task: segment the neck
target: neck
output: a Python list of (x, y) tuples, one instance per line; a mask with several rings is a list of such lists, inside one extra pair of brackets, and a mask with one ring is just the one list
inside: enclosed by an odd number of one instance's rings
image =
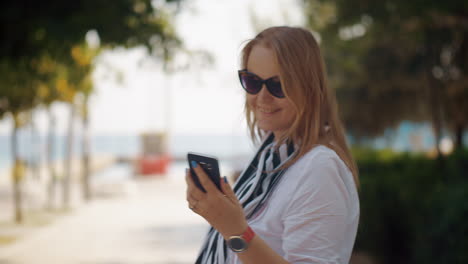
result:
[(278, 141), (285, 133), (285, 131), (275, 131), (274, 133), (273, 131), (274, 137), (274, 142), (277, 143), (278, 143)]

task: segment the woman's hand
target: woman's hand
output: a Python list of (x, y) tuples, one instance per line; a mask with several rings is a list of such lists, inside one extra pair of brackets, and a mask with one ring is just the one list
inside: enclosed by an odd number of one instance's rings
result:
[(225, 180), (225, 178), (220, 180), (222, 193), (211, 180), (202, 168), (197, 163), (196, 166), (192, 166), (199, 179), (200, 183), (206, 191), (206, 193), (196, 187), (191, 176), (190, 170), (187, 169), (186, 174), (187, 190), (186, 197), (190, 209), (202, 217), (226, 239), (231, 236), (241, 234), (246, 230), (248, 225), (244, 213), (243, 209), (229, 184)]

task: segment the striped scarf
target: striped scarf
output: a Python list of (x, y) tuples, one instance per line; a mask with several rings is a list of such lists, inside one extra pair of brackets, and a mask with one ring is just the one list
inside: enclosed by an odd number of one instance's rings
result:
[[(275, 170), (293, 157), (295, 153), (295, 149), (293, 144), (284, 144), (277, 148), (274, 142), (274, 136), (272, 132), (262, 144), (250, 164), (241, 175), (235, 184), (234, 191), (244, 209), (247, 220), (251, 219), (264, 205), (283, 175), (286, 170)], [(197, 259), (196, 264), (220, 264), (225, 263), (228, 255), (228, 248), (224, 239), (215, 229), (211, 227), (205, 239), (204, 244)]]

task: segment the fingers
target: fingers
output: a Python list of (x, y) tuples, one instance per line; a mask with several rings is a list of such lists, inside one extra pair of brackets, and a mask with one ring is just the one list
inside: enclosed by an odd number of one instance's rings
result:
[(218, 191), (215, 185), (210, 179), (208, 175), (206, 173), (201, 166), (194, 161), (192, 161), (192, 168), (195, 172), (198, 177), (200, 183), (206, 191), (207, 193), (210, 192), (214, 192)]
[(186, 174), (185, 178), (187, 185), (186, 195), (187, 199), (191, 196), (192, 197), (197, 200), (203, 199), (204, 198), (204, 194), (195, 184), (193, 180), (189, 169), (186, 169)]
[(196, 206), (197, 205), (199, 201), (192, 196), (188, 195), (190, 196), (187, 196), (187, 201), (189, 205), (189, 206), (192, 210), (194, 206), (195, 208)]
[(185, 179), (187, 183), (186, 199), (188, 204), (189, 209), (198, 214), (200, 213), (199, 208), (199, 202), (204, 199), (204, 193), (196, 187), (191, 177), (190, 171), (187, 171)]
[(187, 167), (185, 170), (185, 179), (188, 186), (190, 184), (190, 180), (189, 182), (188, 178), (190, 175), (190, 171)]
[(231, 187), (227, 181), (227, 179), (225, 175), (221, 181), (221, 188), (223, 192), (227, 197), (233, 201), (235, 201), (237, 198), (234, 192)]
[(191, 197), (190, 197), (186, 200), (188, 201), (188, 205), (189, 209), (198, 214), (200, 214), (200, 205), (198, 200), (194, 199)]

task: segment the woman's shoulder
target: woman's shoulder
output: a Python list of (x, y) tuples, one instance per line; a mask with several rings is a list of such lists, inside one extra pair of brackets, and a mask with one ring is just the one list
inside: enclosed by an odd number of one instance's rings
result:
[(297, 177), (299, 182), (321, 181), (326, 180), (323, 178), (328, 178), (329, 181), (331, 176), (332, 177), (346, 178), (346, 182), (353, 177), (351, 172), (345, 163), (333, 149), (324, 145), (317, 145), (302, 156), (288, 169), (291, 175), (290, 177)]
[(307, 165), (312, 166), (310, 165), (316, 164), (315, 165), (323, 163), (336, 163), (337, 161), (341, 161), (336, 165), (341, 165), (346, 166), (345, 164), (338, 155), (333, 149), (327, 146), (323, 145), (317, 145), (307, 152), (301, 157), (300, 157), (294, 165)]
[(354, 181), (352, 173), (344, 162), (332, 148), (322, 145), (318, 145), (305, 154), (286, 171), (284, 186), (285, 190), (294, 190), (290, 193), (291, 197), (289, 206), (292, 207), (303, 205), (309, 203), (314, 203), (319, 200), (322, 201), (332, 199), (336, 200), (336, 196), (340, 196), (349, 203), (349, 206), (355, 208), (351, 203), (357, 203), (358, 199), (357, 190)]

